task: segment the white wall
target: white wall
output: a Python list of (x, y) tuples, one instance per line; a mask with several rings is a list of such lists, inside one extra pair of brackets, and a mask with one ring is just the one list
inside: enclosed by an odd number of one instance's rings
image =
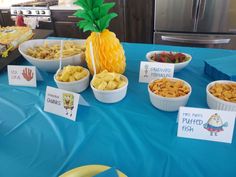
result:
[(31, 0), (0, 0), (0, 7), (3, 6), (11, 6), (12, 4), (23, 3), (21, 2), (33, 1)]

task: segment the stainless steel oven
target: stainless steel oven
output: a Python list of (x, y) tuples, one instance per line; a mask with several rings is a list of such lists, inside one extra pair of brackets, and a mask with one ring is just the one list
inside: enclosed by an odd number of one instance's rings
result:
[(174, 45), (192, 46), (199, 47), (226, 48), (229, 49), (236, 49), (236, 0), (155, 0), (154, 35), (154, 43)]
[(23, 16), (24, 20), (31, 19), (31, 20), (34, 19), (38, 23), (37, 28), (48, 29), (53, 29), (53, 27), (51, 17), (51, 12), (49, 8), (50, 6), (59, 4), (58, 3), (58, 0), (37, 0), (33, 1), (30, 1), (22, 3), (17, 4), (13, 4), (10, 9), (11, 13), (11, 19), (15, 21), (17, 16), (19, 15)]

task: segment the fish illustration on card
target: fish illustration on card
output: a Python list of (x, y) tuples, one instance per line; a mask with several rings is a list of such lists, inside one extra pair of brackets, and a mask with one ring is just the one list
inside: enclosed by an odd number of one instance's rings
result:
[(222, 119), (219, 114), (216, 113), (214, 114), (208, 119), (207, 123), (203, 124), (203, 127), (210, 132), (210, 135), (213, 136), (213, 135), (217, 136), (217, 133), (224, 131), (224, 129), (223, 128), (228, 126), (228, 122), (223, 123)]

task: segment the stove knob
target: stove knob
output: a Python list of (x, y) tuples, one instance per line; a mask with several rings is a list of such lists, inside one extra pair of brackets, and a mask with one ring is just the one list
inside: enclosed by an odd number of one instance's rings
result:
[(17, 14), (17, 10), (14, 10), (13, 13), (16, 14)]
[(43, 10), (42, 9), (41, 14), (45, 14), (45, 11)]
[(27, 14), (31, 14), (33, 13), (29, 10), (28, 9)]
[(19, 10), (18, 9), (17, 14), (22, 15), (23, 13), (23, 11)]
[(36, 14), (40, 14), (39, 10), (36, 10)]

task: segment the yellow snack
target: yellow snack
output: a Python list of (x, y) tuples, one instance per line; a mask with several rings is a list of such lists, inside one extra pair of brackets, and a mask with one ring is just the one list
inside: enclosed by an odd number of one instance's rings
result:
[(93, 85), (95, 88), (99, 88), (98, 87), (102, 82), (103, 80), (99, 78), (95, 77), (93, 80)]
[(124, 87), (123, 86), (127, 83), (124, 81), (120, 81), (122, 82), (119, 82), (118, 88)]
[(3, 27), (0, 26), (0, 56), (4, 57), (3, 58), (7, 57), (9, 52), (12, 51), (18, 47), (21, 43), (30, 39), (34, 35), (32, 29), (28, 27), (11, 26)]
[[(46, 42), (41, 46), (37, 46), (30, 48), (27, 49), (26, 54), (35, 58), (40, 59), (46, 59), (50, 60), (55, 59), (59, 59), (60, 55), (60, 43), (56, 44), (50, 45)], [(63, 45), (62, 59), (63, 58), (73, 56), (78, 54), (82, 54), (84, 55), (85, 50), (85, 46), (72, 41), (65, 41)], [(81, 68), (78, 69), (81, 70)]]
[(103, 81), (102, 82), (98, 87), (97, 89), (100, 90), (105, 90), (106, 86), (107, 86), (107, 82)]
[(181, 81), (168, 78), (163, 78), (161, 79), (153, 81), (155, 82), (150, 83), (149, 87), (151, 91), (157, 95), (165, 97), (172, 98), (178, 97), (186, 95), (190, 92), (190, 88), (183, 82)]
[(216, 97), (222, 100), (230, 102), (236, 103), (236, 83), (216, 83), (211, 87), (209, 88), (209, 92)]
[(117, 83), (116, 81), (110, 80), (107, 85), (106, 88), (106, 90), (112, 90), (116, 89), (118, 84)]
[(70, 76), (69, 78), (69, 82), (71, 82), (76, 81), (74, 77), (75, 76)]
[(127, 84), (126, 80), (124, 80), (121, 76), (121, 74), (113, 73), (109, 72), (106, 70), (104, 70), (104, 71), (96, 75), (92, 82), (93, 87), (94, 87), (99, 90), (114, 90), (122, 87), (126, 85)]
[(80, 80), (88, 75), (88, 71), (83, 68), (84, 67), (78, 66), (73, 66), (67, 65), (69, 66), (64, 67), (58, 74), (56, 77), (56, 80), (63, 82), (71, 82)]

